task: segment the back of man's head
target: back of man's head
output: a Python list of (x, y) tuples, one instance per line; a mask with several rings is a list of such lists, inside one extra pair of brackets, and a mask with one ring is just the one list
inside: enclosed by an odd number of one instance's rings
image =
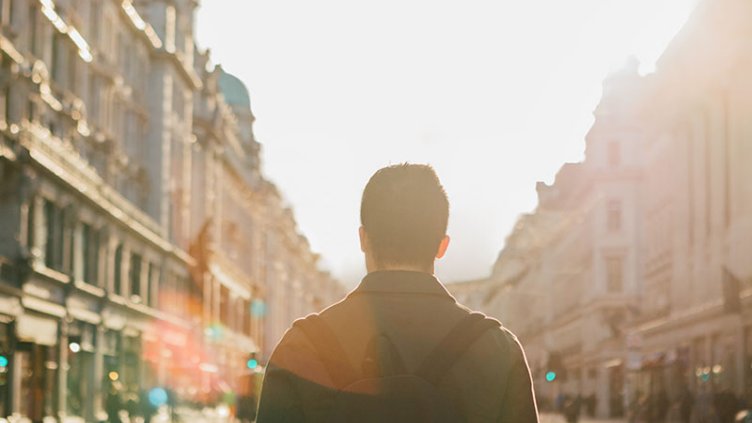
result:
[(405, 163), (380, 169), (373, 175), (364, 189), (361, 206), (361, 224), (366, 232), (373, 257), (380, 264), (398, 265), (402, 264), (417, 265), (432, 265), (442, 239), (446, 236), (449, 208), (447, 196), (433, 168), (427, 165)]

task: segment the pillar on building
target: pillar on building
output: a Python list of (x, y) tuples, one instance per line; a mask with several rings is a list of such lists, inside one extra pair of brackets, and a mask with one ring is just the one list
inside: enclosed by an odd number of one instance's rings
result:
[(597, 371), (596, 408), (596, 416), (599, 418), (608, 418), (610, 413), (610, 397), (611, 397), (609, 376), (610, 374), (609, 368), (603, 366), (599, 366)]
[(64, 318), (59, 321), (58, 348), (58, 364), (57, 381), (58, 387), (57, 394), (57, 408), (59, 420), (64, 422), (67, 415), (67, 388), (68, 366), (68, 356), (69, 352), (68, 347), (68, 322)]
[(103, 353), (105, 348), (106, 338), (106, 331), (103, 325), (98, 325), (96, 328), (94, 365), (93, 378), (93, 413), (98, 420), (104, 411), (103, 406), (103, 390), (107, 388), (101, 385), (104, 379), (104, 357)]

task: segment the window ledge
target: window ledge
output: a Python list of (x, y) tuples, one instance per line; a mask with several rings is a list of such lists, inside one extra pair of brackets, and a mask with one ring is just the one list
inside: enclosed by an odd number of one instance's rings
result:
[(33, 265), (33, 270), (40, 275), (46, 278), (51, 280), (62, 284), (66, 284), (70, 283), (70, 277), (64, 273), (50, 268), (45, 265), (44, 263)]
[(105, 298), (105, 293), (104, 289), (88, 283), (81, 280), (75, 280), (74, 285), (77, 289), (88, 294), (100, 298)]

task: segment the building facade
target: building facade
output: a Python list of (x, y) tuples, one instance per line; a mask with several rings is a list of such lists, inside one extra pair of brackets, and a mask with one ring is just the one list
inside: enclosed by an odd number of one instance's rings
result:
[[(250, 356), (268, 351), (268, 314), (280, 313), (272, 331), (329, 302), (342, 293), (336, 281), (317, 268), (307, 242), (288, 249), (285, 236), (300, 240), (291, 212), (283, 213), (281, 196), (259, 171), (259, 145), (253, 135), (253, 118), (246, 88), (220, 68), (208, 69), (209, 57), (195, 47), (192, 27), (197, 1), (3, 0), (0, 7), (0, 417), (13, 415), (38, 421), (51, 416), (63, 421), (96, 421), (104, 419), (116, 403), (144, 401), (144, 392), (161, 387), (183, 401), (207, 403), (243, 390), (236, 378)], [(290, 310), (286, 294), (274, 298), (272, 291), (285, 284), (295, 286), (302, 301)], [(319, 302), (313, 300), (324, 286), (332, 294)], [(277, 273), (293, 268), (284, 281)]]
[(644, 147), (646, 183), (643, 188), (645, 248), (643, 304), (641, 318), (630, 327), (630, 334), (642, 360), (635, 360), (635, 390), (676, 397), (686, 390), (697, 394), (729, 392), (748, 401), (752, 399), (752, 265), (748, 257), (752, 247), (752, 174), (749, 164), (752, 159), (752, 103), (750, 99), (752, 84), (744, 75), (752, 70), (752, 25), (742, 17), (752, 12), (747, 1), (704, 1), (661, 58), (657, 72), (645, 79), (650, 94), (645, 109), (650, 118), (650, 137), (645, 139)]
[(752, 12), (747, 1), (702, 1), (690, 20), (665, 51), (654, 74), (640, 76), (633, 61), (604, 81), (602, 100), (595, 111), (595, 121), (586, 138), (586, 154), (583, 162), (563, 165), (552, 185), (539, 184), (537, 210), (521, 217), (509, 236), (489, 278), (450, 290), (498, 318), (519, 336), (527, 352), (541, 406), (552, 406), (561, 394), (592, 399), (592, 412), (599, 417), (622, 417), (639, 397), (672, 403), (688, 392), (693, 394), (729, 392), (748, 400), (752, 398), (752, 270), (748, 257), (752, 240), (749, 206), (752, 202), (752, 175), (747, 164), (752, 158), (750, 84), (745, 76), (752, 64), (752, 25), (742, 17)]

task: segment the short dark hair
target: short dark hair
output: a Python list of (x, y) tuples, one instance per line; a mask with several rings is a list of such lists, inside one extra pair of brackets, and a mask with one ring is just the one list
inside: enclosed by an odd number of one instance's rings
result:
[(361, 205), (361, 223), (368, 237), (374, 259), (381, 264), (414, 264), (425, 265), (433, 262), (438, 251), (439, 244), (446, 235), (449, 211), (448, 198), (433, 168), (429, 165), (404, 163), (383, 168), (377, 171), (371, 178), (364, 189)]

